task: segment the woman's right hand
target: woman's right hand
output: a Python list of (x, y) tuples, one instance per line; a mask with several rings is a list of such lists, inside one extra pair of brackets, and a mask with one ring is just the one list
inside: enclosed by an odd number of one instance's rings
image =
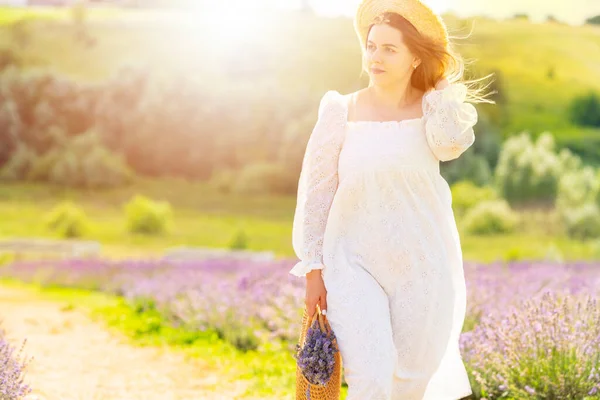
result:
[(321, 269), (315, 269), (306, 274), (306, 291), (305, 304), (309, 318), (313, 317), (316, 310), (316, 305), (319, 304), (321, 311), (327, 311), (327, 306), (326, 295), (327, 293), (321, 273)]

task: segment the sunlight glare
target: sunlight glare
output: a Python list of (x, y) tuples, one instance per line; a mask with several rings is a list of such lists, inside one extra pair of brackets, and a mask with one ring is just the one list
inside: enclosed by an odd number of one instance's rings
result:
[(197, 25), (203, 29), (199, 31), (203, 37), (198, 39), (207, 40), (215, 43), (218, 45), (238, 44), (244, 42), (252, 41), (262, 34), (265, 27), (265, 18), (272, 12), (270, 8), (258, 6), (259, 1), (255, 3), (247, 1), (230, 0), (221, 2), (212, 2), (208, 4), (199, 5), (193, 9), (194, 18), (197, 18)]

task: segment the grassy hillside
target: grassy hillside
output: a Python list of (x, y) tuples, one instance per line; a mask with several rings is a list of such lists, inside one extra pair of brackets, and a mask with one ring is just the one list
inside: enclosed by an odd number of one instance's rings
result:
[[(75, 26), (68, 10), (26, 11), (0, 8), (0, 48), (22, 43), (18, 51), (26, 65), (47, 65), (77, 79), (92, 81), (105, 79), (125, 64), (141, 64), (160, 74), (185, 76), (218, 90), (225, 90), (229, 85), (254, 87), (259, 98), (273, 89), (296, 93), (320, 93), (333, 88), (347, 93), (365, 84), (365, 77), (360, 77), (360, 53), (351, 20), (344, 18), (328, 19), (299, 14), (262, 15), (242, 23), (226, 18), (222, 20), (205, 14), (179, 15), (162, 11), (95, 9), (86, 14), (89, 41), (77, 39)], [(560, 144), (567, 144), (584, 152), (600, 152), (600, 130), (575, 126), (569, 121), (568, 106), (573, 97), (591, 91), (600, 91), (600, 26), (576, 27), (554, 23), (535, 24), (524, 20), (496, 21), (484, 18), (459, 19), (447, 14), (445, 18), (453, 36), (462, 37), (456, 41), (459, 50), (467, 59), (475, 61), (470, 68), (480, 74), (496, 71), (499, 85), (507, 104), (497, 107), (505, 117), (501, 121), (501, 131), (505, 136), (526, 130), (536, 135), (544, 131), (552, 131)], [(15, 29), (12, 22), (28, 17), (28, 22)]]

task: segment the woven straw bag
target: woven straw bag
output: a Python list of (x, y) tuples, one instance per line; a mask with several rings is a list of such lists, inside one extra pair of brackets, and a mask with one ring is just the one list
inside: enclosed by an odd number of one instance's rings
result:
[[(296, 368), (296, 400), (340, 400), (341, 378), (341, 368), (342, 362), (336, 338), (331, 341), (337, 350), (334, 356), (335, 361), (334, 368), (331, 378), (325, 386), (312, 384), (307, 380), (298, 366)], [(322, 314), (318, 304), (317, 309), (311, 321), (305, 307), (302, 320), (302, 326), (301, 333), (298, 344), (302, 347), (304, 346), (306, 335), (309, 328), (318, 317), (320, 331), (329, 334), (332, 330), (326, 316)], [(307, 391), (310, 385), (309, 397)]]

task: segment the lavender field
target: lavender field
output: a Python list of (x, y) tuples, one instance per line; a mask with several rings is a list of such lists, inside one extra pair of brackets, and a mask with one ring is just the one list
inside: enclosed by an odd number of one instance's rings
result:
[[(468, 313), (461, 340), (461, 348), (477, 399), (600, 399), (600, 308), (597, 301), (600, 290), (600, 263), (582, 263), (516, 262), (489, 264), (466, 263), (465, 268), (468, 293)], [(260, 350), (276, 342), (291, 354), (298, 336), (304, 297), (304, 281), (288, 274), (294, 260), (256, 262), (228, 259), (176, 262), (149, 260), (84, 260), (20, 262), (2, 267), (0, 275), (47, 286), (62, 286), (97, 290), (124, 297), (141, 312), (147, 311), (158, 312), (167, 324), (191, 333), (213, 332), (242, 351)]]
[(24, 341), (22, 346), (17, 348), (5, 339), (6, 332), (0, 327), (0, 399), (20, 399), (30, 393), (31, 389), (25, 381), (25, 371), (30, 359), (23, 356)]

